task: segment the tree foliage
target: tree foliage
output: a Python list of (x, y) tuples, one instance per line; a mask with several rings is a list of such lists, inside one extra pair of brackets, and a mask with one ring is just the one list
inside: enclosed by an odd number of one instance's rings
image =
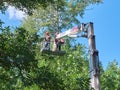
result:
[(104, 90), (119, 90), (120, 88), (120, 82), (119, 84), (120, 78), (120, 67), (119, 67), (117, 62), (114, 60), (114, 61), (109, 63), (109, 64), (104, 72), (102, 72), (101, 79), (101, 89)]
[(39, 36), (34, 34), (33, 35), (26, 31), (25, 29), (21, 28), (16, 28), (14, 32), (12, 32), (11, 33), (10, 28), (3, 28), (3, 29), (0, 34), (0, 37), (2, 41), (3, 39), (2, 43), (0, 43), (1, 48), (0, 49), (0, 83), (1, 81), (0, 86), (3, 89), (13, 89), (11, 90), (19, 89), (28, 90), (32, 88), (43, 89), (47, 89), (54, 90), (58, 89), (59, 90), (78, 89), (86, 90), (86, 88), (89, 88), (89, 78), (87, 72), (88, 68), (88, 64), (86, 60), (83, 56), (84, 54), (83, 47), (82, 47), (79, 45), (77, 45), (76, 50), (73, 52), (72, 53), (69, 49), (66, 55), (62, 57), (58, 56), (53, 56), (49, 55), (43, 56), (40, 55), (40, 51), (37, 42), (39, 38), (36, 38)]
[[(96, 0), (98, 1), (90, 0), (88, 3), (88, 0), (66, 0), (66, 1), (64, 5), (65, 6), (62, 6), (58, 3), (61, 1), (57, 1), (54, 3), (47, 4), (49, 5), (44, 9), (40, 7), (34, 11), (33, 15), (29, 17), (27, 17), (26, 21), (25, 19), (23, 24), (24, 28), (25, 28), (30, 31), (35, 30), (42, 30), (40, 31), (48, 30), (52, 32), (64, 30), (62, 29), (69, 29), (73, 27), (75, 25), (79, 24), (80, 22), (81, 21), (77, 18), (80, 16), (81, 18), (84, 14), (84, 12), (87, 6), (89, 6), (91, 4), (99, 3), (102, 1), (100, 0)], [(26, 26), (31, 26), (29, 27)]]
[[(86, 5), (85, 6), (91, 4), (98, 3), (102, 1), (103, 0), (88, 0), (90, 1), (86, 0), (1, 0), (0, 3), (0, 10), (5, 11), (7, 7), (9, 5), (15, 6), (15, 7), (28, 13), (28, 14), (32, 14), (34, 10), (38, 8), (39, 7), (41, 7), (46, 8), (49, 4), (53, 3), (51, 4), (56, 4), (56, 2), (59, 6), (60, 7), (65, 7), (63, 6), (69, 2), (71, 2), (71, 4), (75, 7), (76, 2), (79, 6), (80, 4), (80, 8), (81, 7), (84, 7), (83, 5), (81, 6), (80, 2), (81, 3), (85, 3)], [(8, 5), (6, 5), (7, 3)]]
[[(39, 7), (46, 8), (47, 7), (49, 3), (53, 3), (53, 4), (58, 1), (54, 0), (1, 0), (0, 3), (0, 10), (5, 11), (6, 9), (9, 5), (14, 6), (19, 9), (26, 12), (26, 13), (30, 14), (34, 13), (32, 12)], [(63, 0), (59, 0), (59, 5), (63, 6), (65, 1)]]
[[(77, 44), (74, 46), (70, 45), (69, 40), (65, 41), (68, 42), (68, 43), (64, 45), (64, 49), (68, 52), (63, 56), (45, 55), (41, 55), (40, 51), (40, 47), (41, 37), (43, 34), (43, 32), (47, 30), (51, 32), (59, 31), (70, 28), (76, 24), (80, 22), (77, 18), (78, 15), (82, 16), (86, 7), (91, 4), (94, 4), (99, 2), (102, 0), (58, 0), (60, 1), (54, 0), (38, 0), (34, 1), (22, 0), (18, 0), (14, 1), (6, 0), (7, 4), (12, 5), (19, 9), (26, 10), (33, 13), (33, 15), (28, 17), (27, 18), (21, 27), (15, 28), (11, 30), (10, 26), (6, 27), (2, 27), (3, 22), (0, 22), (0, 86), (2, 90), (10, 89), (11, 90), (21, 89), (24, 90), (33, 90), (31, 89), (40, 90), (89, 90), (89, 86), (88, 65), (88, 61), (86, 57), (86, 54), (84, 50), (85, 48), (81, 45)], [(6, 8), (3, 1), (0, 1), (1, 2), (0, 4), (1, 10)], [(45, 7), (44, 9), (42, 8)]]

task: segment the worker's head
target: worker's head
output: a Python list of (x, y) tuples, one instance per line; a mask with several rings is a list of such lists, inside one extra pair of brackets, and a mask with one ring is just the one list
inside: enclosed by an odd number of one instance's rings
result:
[(46, 35), (49, 35), (49, 32), (46, 32)]

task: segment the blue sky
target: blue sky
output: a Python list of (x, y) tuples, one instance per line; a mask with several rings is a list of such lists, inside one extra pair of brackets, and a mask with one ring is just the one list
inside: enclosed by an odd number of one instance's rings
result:
[[(85, 12), (84, 18), (81, 18), (80, 21), (85, 23), (89, 22), (93, 22), (94, 24), (94, 30), (96, 38), (96, 47), (99, 52), (99, 58), (103, 65), (105, 69), (109, 62), (113, 61), (115, 58), (118, 63), (120, 67), (120, 41), (119, 43), (120, 35), (119, 37), (120, 31), (119, 29), (120, 23), (119, 24), (120, 19), (120, 11), (119, 13), (120, 4), (119, 6), (120, 0), (112, 1), (114, 0), (104, 0), (102, 4), (96, 5), (91, 5), (90, 8), (89, 6)], [(21, 23), (21, 18), (24, 17), (23, 13), (19, 11), (16, 11), (14, 8), (10, 7), (5, 16), (0, 13), (0, 19), (1, 19), (5, 22), (5, 26), (19, 26)], [(88, 43), (87, 42), (87, 40), (80, 38), (82, 39), (78, 40), (84, 44)]]
[(119, 43), (120, 35), (120, 11), (119, 13), (120, 4), (119, 6), (120, 0), (114, 0), (116, 1), (110, 0), (104, 0), (102, 4), (96, 5), (93, 6), (93, 5), (88, 8), (88, 9), (92, 9), (90, 10), (86, 10), (84, 17), (85, 18), (80, 20), (83, 22), (90, 22), (90, 21), (94, 23), (94, 30), (96, 37), (96, 45), (97, 49), (99, 52), (99, 58), (105, 68), (106, 68), (107, 64), (115, 59), (118, 63), (120, 67), (120, 41)]

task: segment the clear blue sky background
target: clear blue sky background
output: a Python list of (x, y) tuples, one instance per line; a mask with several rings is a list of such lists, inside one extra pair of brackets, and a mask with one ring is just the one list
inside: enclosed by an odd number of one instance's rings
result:
[(85, 12), (84, 19), (81, 19), (82, 22), (87, 22), (92, 21), (94, 24), (94, 30), (96, 37), (96, 46), (99, 51), (99, 58), (105, 68), (106, 68), (107, 64), (115, 59), (118, 63), (120, 67), (120, 41), (119, 43), (120, 37), (120, 10), (119, 12), (120, 6), (120, 0), (104, 0), (103, 3), (104, 4), (101, 4), (93, 6), (93, 5), (88, 8), (88, 9), (92, 9), (93, 10), (88, 10)]
[[(120, 41), (119, 43), (120, 35), (120, 26), (119, 28), (120, 24), (119, 22), (120, 20), (120, 10), (119, 12), (120, 6), (120, 0), (104, 0), (102, 4), (96, 5), (92, 5), (89, 7), (88, 7), (86, 11), (83, 19), (80, 19), (81, 22), (85, 22), (85, 23), (89, 22), (93, 22), (94, 24), (94, 30), (96, 37), (96, 47), (99, 52), (99, 58), (102, 63), (102, 65), (103, 65), (105, 69), (106, 67), (107, 66), (109, 62), (113, 61), (115, 58), (118, 63), (120, 67)], [(2, 15), (0, 12), (0, 19), (2, 19), (5, 23), (6, 27), (7, 25), (12, 26), (19, 26), (21, 22), (19, 21), (21, 20), (15, 19), (17, 18), (11, 19), (9, 19), (9, 17), (8, 12), (6, 15)], [(85, 43), (86, 45), (87, 40), (83, 39), (78, 40), (84, 44)]]

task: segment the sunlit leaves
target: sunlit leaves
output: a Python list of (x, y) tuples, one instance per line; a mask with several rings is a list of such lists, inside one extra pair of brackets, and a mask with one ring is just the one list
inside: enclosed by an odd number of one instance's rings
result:
[[(9, 5), (14, 6), (20, 10), (21, 10), (29, 14), (30, 16), (33, 12), (33, 11), (39, 7), (45, 8), (51, 3), (56, 3), (56, 0), (11, 0), (13, 1), (9, 0), (4, 0), (6, 1), (2, 0), (0, 2), (0, 9), (3, 13), (6, 9), (8, 4)], [(64, 3), (64, 0), (59, 0), (59, 4), (61, 7)]]
[[(34, 15), (27, 17), (27, 18), (23, 24), (22, 28), (15, 28), (13, 32), (9, 27), (2, 28), (2, 22), (0, 22), (0, 76), (0, 85), (1, 89), (5, 90), (8, 89), (13, 90), (20, 89), (25, 90), (29, 90), (33, 89), (37, 90), (88, 90), (89, 88), (88, 64), (88, 63), (84, 49), (84, 47), (80, 45), (72, 46), (70, 43), (69, 39), (66, 40), (66, 44), (64, 46), (64, 50), (66, 50), (66, 54), (64, 56), (46, 55), (45, 56), (41, 55), (40, 50), (40, 42), (42, 41), (41, 36), (43, 36), (43, 32), (47, 30), (53, 33), (57, 31), (65, 30), (72, 27), (74, 22), (74, 24), (78, 24), (80, 21), (76, 18), (77, 14), (82, 16), (86, 7), (87, 6), (94, 2), (93, 0), (89, 0), (89, 2), (86, 0), (58, 0), (53, 0), (55, 1), (47, 0), (42, 0), (33, 1), (24, 0), (18, 0), (14, 1), (5, 1), (10, 5), (12, 5), (22, 10), (26, 10), (26, 8), (29, 12), (30, 13), (34, 11)], [(2, 2), (0, 7), (4, 6)], [(70, 49), (72, 48), (76, 48), (74, 50)], [(119, 83), (115, 85), (120, 86)], [(43, 8), (44, 5), (47, 8)], [(42, 5), (40, 4), (43, 3)], [(115, 76), (118, 77), (120, 76)]]
[(120, 82), (119, 84), (120, 78), (120, 68), (117, 63), (116, 61), (112, 61), (114, 62), (110, 62), (106, 70), (102, 73), (101, 80), (101, 85), (102, 83), (101, 88), (105, 90), (111, 90), (109, 89), (115, 90), (119, 90), (120, 88)]

